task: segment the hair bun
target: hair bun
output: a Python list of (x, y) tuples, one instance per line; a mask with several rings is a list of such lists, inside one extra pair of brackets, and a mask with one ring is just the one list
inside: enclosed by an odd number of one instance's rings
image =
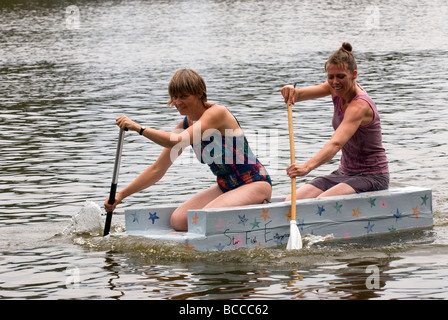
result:
[(352, 53), (352, 45), (350, 43), (346, 42), (344, 42), (341, 47), (341, 49), (349, 53)]
[(340, 65), (345, 65), (348, 69), (349, 71), (353, 73), (357, 68), (356, 60), (355, 59), (352, 51), (352, 47), (350, 43), (346, 42), (344, 42), (341, 47), (332, 54), (329, 58), (325, 64), (325, 70), (327, 73), (327, 66), (331, 64)]

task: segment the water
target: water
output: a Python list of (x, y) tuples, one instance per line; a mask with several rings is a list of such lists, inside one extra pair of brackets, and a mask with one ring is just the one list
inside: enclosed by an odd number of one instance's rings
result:
[[(389, 299), (448, 299), (448, 190), (447, 131), (448, 47), (447, 4), (442, 1), (341, 1), (335, 4), (324, 1), (200, 1), (20, 1), (2, 0), (0, 7), (0, 178), (0, 297), (4, 299)], [(413, 185), (432, 188), (435, 224), (431, 230), (400, 233), (371, 240), (309, 244), (300, 252), (288, 252), (284, 248), (242, 250), (220, 253), (203, 253), (187, 251), (179, 246), (123, 237), (102, 238), (97, 227), (102, 221), (71, 220), (88, 202), (101, 205), (109, 191), (118, 132), (113, 120), (122, 113), (150, 127), (171, 130), (180, 119), (176, 111), (167, 107), (167, 85), (172, 74), (179, 68), (189, 67), (197, 70), (207, 81), (209, 100), (229, 106), (247, 133), (267, 132), (278, 139), (274, 149), (259, 150), (273, 178), (275, 196), (289, 192), (289, 180), (283, 172), (289, 161), (286, 109), (278, 90), (284, 85), (298, 81), (300, 87), (326, 81), (323, 67), (326, 57), (344, 41), (351, 42), (356, 52), (359, 68), (359, 81), (376, 101), (382, 117), (384, 140), (390, 162), (392, 187)], [(191, 160), (187, 152), (157, 185), (125, 200), (113, 220), (113, 231), (124, 230), (122, 211), (127, 208), (181, 202), (215, 181), (205, 167)], [(309, 159), (331, 135), (331, 103), (327, 98), (303, 103), (294, 108), (297, 160)], [(130, 132), (126, 137), (118, 186), (124, 186), (156, 159), (161, 148)], [(298, 183), (332, 170), (338, 163), (337, 158)]]

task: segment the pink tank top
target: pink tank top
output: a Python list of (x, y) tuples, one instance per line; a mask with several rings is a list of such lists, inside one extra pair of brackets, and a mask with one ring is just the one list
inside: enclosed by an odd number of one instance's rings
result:
[[(382, 139), (380, 119), (376, 105), (364, 90), (360, 87), (364, 92), (364, 94), (360, 94), (354, 97), (351, 101), (361, 99), (367, 102), (373, 110), (374, 118), (370, 124), (364, 126), (360, 126), (355, 133), (342, 148), (342, 153), (340, 162), (339, 171), (345, 174), (370, 174), (389, 173), (388, 162), (385, 151), (382, 144)], [(341, 98), (337, 96), (333, 97), (334, 111), (332, 123), (334, 130), (338, 128), (344, 118), (344, 114), (341, 109)]]

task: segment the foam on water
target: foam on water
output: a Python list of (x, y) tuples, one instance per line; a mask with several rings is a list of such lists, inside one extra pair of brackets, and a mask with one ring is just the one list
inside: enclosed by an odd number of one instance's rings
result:
[[(433, 237), (424, 231), (418, 234), (416, 232), (398, 233), (392, 238), (376, 237), (372, 236), (365, 239), (352, 240), (348, 239), (340, 240), (332, 240), (331, 234), (324, 237), (309, 235), (303, 237), (304, 247), (300, 250), (287, 250), (285, 245), (277, 247), (265, 248), (243, 248), (221, 252), (201, 252), (189, 249), (183, 243), (167, 241), (160, 241), (143, 237), (126, 235), (125, 233), (115, 232), (104, 238), (101, 233), (97, 234), (77, 233), (70, 238), (72, 242), (85, 248), (97, 251), (114, 252), (114, 254), (123, 254), (128, 258), (133, 257), (145, 265), (162, 264), (166, 265), (182, 263), (206, 263), (212, 265), (234, 265), (271, 266), (282, 267), (294, 265), (304, 268), (316, 265), (331, 263), (343, 259), (356, 257), (365, 259), (371, 257), (378, 259), (387, 259), (406, 249), (406, 244), (412, 239), (422, 242)], [(114, 231), (124, 227), (119, 219), (115, 219)]]
[(95, 236), (101, 235), (103, 231), (104, 221), (100, 207), (95, 203), (91, 201), (86, 201), (84, 205), (79, 212), (75, 213), (72, 217), (70, 224), (66, 227), (62, 233), (66, 235), (79, 235), (84, 234), (88, 235)]
[[(406, 243), (409, 244), (410, 239), (417, 242), (433, 240), (431, 235), (424, 231), (420, 232), (416, 231), (398, 233), (392, 238), (385, 236), (371, 237), (354, 241), (346, 240), (334, 240), (331, 234), (324, 236), (307, 235), (303, 237), (303, 250), (286, 250), (285, 245), (273, 248), (257, 248), (247, 249), (243, 248), (224, 252), (200, 252), (187, 248), (182, 243), (166, 241), (160, 241), (143, 237), (126, 235), (123, 216), (114, 214), (110, 235), (103, 238), (103, 231), (105, 216), (99, 205), (91, 201), (86, 201), (81, 209), (73, 215), (69, 224), (60, 235), (67, 237), (74, 244), (97, 251), (115, 252), (139, 258), (148, 263), (153, 264), (205, 262), (209, 263), (212, 261), (219, 264), (232, 264), (249, 263), (253, 265), (272, 265), (283, 266), (291, 264), (305, 266), (340, 259), (346, 255), (359, 255), (365, 257), (369, 255), (385, 257), (402, 250)], [(372, 246), (372, 237), (376, 245)]]
[(209, 261), (218, 261), (222, 263), (250, 262), (255, 263), (284, 263), (288, 264), (292, 261), (297, 262), (297, 259), (290, 260), (292, 256), (306, 261), (306, 256), (314, 254), (316, 250), (315, 245), (332, 239), (332, 235), (323, 236), (307, 235), (303, 238), (304, 245), (303, 250), (286, 251), (284, 245), (277, 248), (245, 249), (241, 249), (228, 252), (200, 252), (186, 248), (182, 243), (166, 241), (159, 241), (147, 238), (128, 235), (124, 233), (125, 229), (123, 217), (119, 215), (114, 215), (110, 235), (103, 238), (103, 231), (105, 216), (99, 205), (91, 201), (86, 201), (81, 209), (73, 215), (69, 224), (64, 229), (60, 235), (70, 237), (73, 243), (91, 249), (103, 251), (111, 251), (137, 255), (153, 262), (187, 262), (204, 260)]

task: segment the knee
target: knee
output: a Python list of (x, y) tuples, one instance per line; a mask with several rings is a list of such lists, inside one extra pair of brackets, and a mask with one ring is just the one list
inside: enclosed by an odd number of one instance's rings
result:
[(177, 231), (187, 231), (188, 229), (187, 212), (179, 208), (174, 211), (172, 215), (171, 214), (170, 223), (171, 227)]
[(259, 200), (262, 202), (266, 200), (266, 201), (270, 201), (272, 196), (272, 187), (269, 183), (265, 182), (260, 182), (256, 191), (256, 195), (263, 199)]

